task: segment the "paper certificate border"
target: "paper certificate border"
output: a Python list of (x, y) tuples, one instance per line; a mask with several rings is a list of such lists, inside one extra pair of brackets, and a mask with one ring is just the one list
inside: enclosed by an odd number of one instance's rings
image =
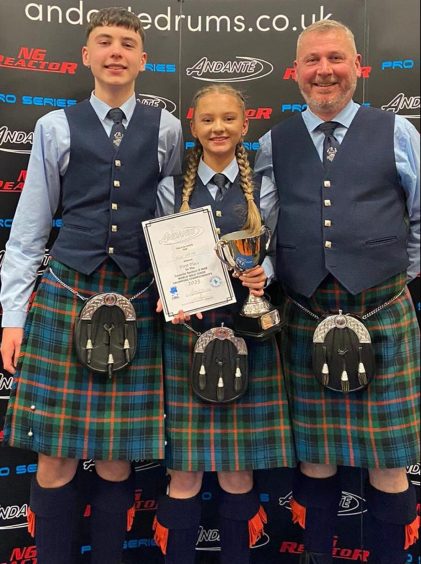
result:
[[(216, 232), (216, 228), (213, 216), (212, 208), (209, 205), (183, 212), (160, 217), (142, 222), (146, 242), (159, 294), (163, 307), (163, 311), (166, 321), (170, 321), (176, 316), (178, 312), (172, 312), (172, 307), (169, 306), (159, 273), (159, 263), (155, 249), (150, 236), (149, 229), (151, 225), (161, 222), (170, 222), (181, 216), (202, 214), (205, 216), (199, 221), (207, 221), (210, 225), (216, 246), (219, 239)], [(229, 273), (226, 265), (221, 260), (221, 266), (225, 281), (229, 294), (226, 300), (218, 301), (208, 305), (190, 309), (185, 311), (185, 313), (192, 314), (211, 310), (237, 302)]]

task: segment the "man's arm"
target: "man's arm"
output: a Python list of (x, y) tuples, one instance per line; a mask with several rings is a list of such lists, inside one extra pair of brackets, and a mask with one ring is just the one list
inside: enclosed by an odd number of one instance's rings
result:
[(395, 125), (395, 153), (396, 165), (402, 186), (405, 192), (409, 223), (409, 233), (407, 249), (410, 263), (408, 269), (408, 281), (413, 279), (420, 273), (420, 137), (418, 132), (414, 126), (407, 120), (400, 116), (396, 116)]

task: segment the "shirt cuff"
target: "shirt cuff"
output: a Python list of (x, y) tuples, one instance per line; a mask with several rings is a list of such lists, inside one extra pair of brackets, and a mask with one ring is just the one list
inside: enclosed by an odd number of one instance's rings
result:
[(2, 316), (2, 320), (1, 325), (3, 328), (8, 327), (16, 327), (23, 328), (25, 325), (27, 314), (27, 312), (15, 311), (4, 311)]

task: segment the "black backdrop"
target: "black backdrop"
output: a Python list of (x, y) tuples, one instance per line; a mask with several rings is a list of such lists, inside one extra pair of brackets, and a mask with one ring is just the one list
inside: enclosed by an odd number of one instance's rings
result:
[[(353, 29), (363, 60), (363, 77), (359, 82), (355, 100), (406, 116), (418, 129), (420, 114), (419, 79), (419, 4), (417, 0), (320, 0), (212, 0), (129, 0), (120, 3), (139, 15), (147, 31), (146, 51), (150, 54), (147, 69), (140, 77), (136, 90), (140, 102), (166, 107), (183, 121), (187, 148), (192, 143), (187, 120), (193, 93), (208, 81), (230, 81), (247, 94), (251, 127), (246, 141), (253, 161), (259, 137), (275, 123), (303, 109), (303, 102), (293, 79), (292, 65), (297, 34), (314, 20), (332, 18), (341, 20)], [(24, 183), (35, 121), (48, 111), (73, 104), (89, 95), (92, 86), (91, 73), (81, 65), (80, 48), (84, 41), (84, 30), (91, 10), (113, 5), (115, 1), (73, 0), (30, 2), (24, 0), (0, 0), (0, 267), (15, 208)], [(36, 551), (26, 530), (26, 508), (30, 478), (36, 470), (36, 455), (15, 449), (0, 448), (0, 564), (36, 564)], [(291, 474), (288, 469), (256, 472), (257, 486), (270, 520), (265, 536), (253, 551), (254, 563), (296, 563), (301, 550), (299, 529), (290, 523)], [(128, 535), (124, 563), (163, 561), (152, 539), (151, 528), (157, 497), (164, 484), (164, 469), (158, 465), (147, 461), (135, 461), (137, 481), (137, 510), (134, 528)], [(366, 476), (358, 470), (342, 469), (343, 494), (339, 513), (335, 553), (338, 562), (368, 560), (363, 545), (365, 504), (363, 486)], [(198, 547), (199, 562), (216, 562), (219, 546), (215, 506), (218, 491), (214, 476), (206, 476), (203, 489), (204, 511)], [(80, 467), (81, 484), (86, 488), (87, 504), (81, 540), (81, 562), (89, 562), (89, 484), (94, 462), (85, 460)], [(12, 379), (0, 365), (0, 436)], [(419, 487), (420, 466), (408, 467), (409, 478)], [(417, 544), (411, 550), (407, 563), (421, 563)], [(419, 312), (419, 279), (410, 285)], [(52, 235), (61, 225), (57, 217)], [(44, 265), (49, 260), (47, 247)]]

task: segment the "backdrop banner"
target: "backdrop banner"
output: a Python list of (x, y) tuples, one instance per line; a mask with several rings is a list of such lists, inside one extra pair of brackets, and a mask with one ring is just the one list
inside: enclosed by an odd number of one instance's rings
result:
[[(258, 139), (276, 123), (306, 108), (294, 80), (293, 64), (297, 35), (315, 20), (332, 19), (343, 21), (353, 30), (362, 59), (363, 71), (355, 97), (357, 102), (405, 116), (419, 129), (420, 117), (419, 76), (419, 1), (398, 2), (390, 0), (212, 0), (124, 0), (117, 3), (137, 14), (145, 27), (148, 62), (137, 83), (136, 92), (138, 103), (165, 108), (182, 120), (186, 149), (193, 145), (189, 127), (192, 97), (196, 90), (212, 82), (227, 82), (243, 91), (247, 99), (250, 128), (245, 142), (252, 161), (259, 146)], [(1, 0), (0, 10), (0, 268), (19, 196), (23, 190), (36, 120), (49, 111), (73, 105), (89, 96), (93, 85), (91, 73), (81, 63), (81, 48), (85, 40), (85, 28), (92, 13), (103, 7), (116, 5), (113, 0), (70, 0), (29, 2), (25, 0)], [(27, 531), (26, 511), (31, 477), (36, 471), (36, 454), (5, 447), (0, 449), (0, 564), (36, 564), (36, 549)], [(254, 564), (295, 564), (303, 550), (300, 527), (292, 524), (290, 507), (292, 476), (291, 470), (256, 471), (257, 488), (269, 518), (265, 534), (252, 551)], [(160, 563), (163, 559), (152, 538), (152, 524), (158, 497), (165, 487), (165, 469), (156, 462), (138, 460), (133, 462), (136, 472), (136, 515), (133, 530), (128, 534), (122, 563)], [(342, 495), (334, 550), (335, 562), (368, 562), (368, 552), (364, 547), (363, 537), (366, 508), (363, 492), (366, 472), (346, 467), (342, 473)], [(219, 538), (216, 505), (219, 489), (214, 475), (206, 475), (202, 491), (204, 511), (197, 545), (198, 563), (218, 562)], [(89, 563), (89, 496), (94, 460), (80, 462), (81, 482), (86, 491), (86, 507), (81, 542), (80, 563)], [(0, 442), (12, 377), (4, 370), (0, 360)], [(58, 214), (53, 221), (52, 232), (39, 273), (44, 271), (48, 263), (50, 247), (62, 224)], [(407, 468), (410, 480), (420, 489), (420, 465)], [(411, 548), (407, 563), (420, 564), (419, 544)], [(410, 287), (418, 312), (420, 308), (418, 278)]]

